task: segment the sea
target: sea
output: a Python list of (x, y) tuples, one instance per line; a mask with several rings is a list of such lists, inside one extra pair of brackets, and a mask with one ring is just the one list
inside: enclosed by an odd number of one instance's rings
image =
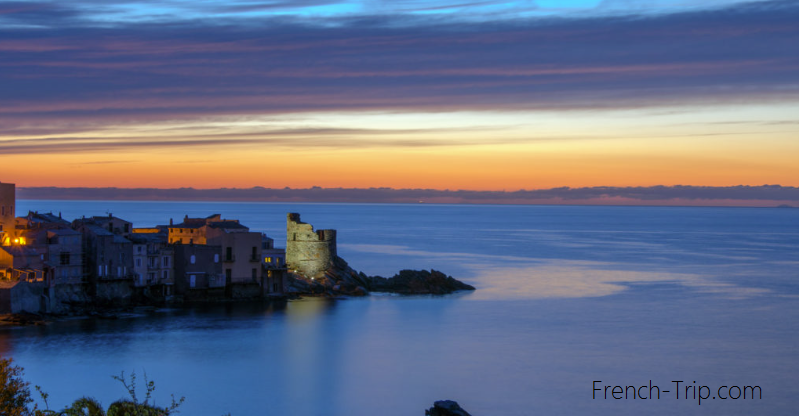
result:
[(61, 213), (64, 218), (112, 214), (144, 227), (219, 213), (274, 238), (277, 246), (285, 246), (287, 212), (296, 212), (318, 229), (337, 228), (339, 253), (353, 268), (371, 275), (390, 276), (402, 269), (437, 269), (475, 286), (478, 290), (442, 296), (401, 296), (377, 294), (368, 297), (333, 299), (311, 298), (285, 302), (228, 304), (189, 308), (173, 307), (126, 315), (116, 320), (73, 318), (42, 326), (0, 329), (0, 354), (23, 367), (25, 379), (49, 394), (48, 406), (56, 410), (83, 396), (92, 396), (105, 405), (128, 395), (123, 385), (111, 377), (135, 373), (140, 400), (145, 396), (145, 379), (155, 382), (153, 398), (158, 405), (169, 404), (171, 395), (186, 398), (179, 410), (181, 415), (342, 415), (421, 416), (436, 400), (453, 399), (474, 416), (583, 415), (796, 415), (799, 394), (799, 209), (757, 208), (383, 204), (318, 204), (302, 203), (57, 201), (21, 200), (17, 210)]

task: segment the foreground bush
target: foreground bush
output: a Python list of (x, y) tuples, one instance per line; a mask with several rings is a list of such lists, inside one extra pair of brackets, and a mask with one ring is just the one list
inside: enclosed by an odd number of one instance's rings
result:
[(136, 390), (136, 374), (132, 373), (128, 380), (123, 373), (112, 378), (122, 383), (130, 396), (130, 400), (119, 400), (113, 403), (105, 411), (99, 402), (92, 398), (86, 397), (80, 398), (64, 409), (59, 411), (50, 410), (47, 401), (49, 396), (36, 385), (35, 388), (44, 400), (45, 410), (40, 410), (31, 397), (30, 384), (22, 379), (23, 371), (21, 367), (13, 365), (12, 359), (0, 358), (0, 415), (7, 416), (166, 416), (177, 413), (177, 408), (185, 401), (183, 397), (176, 401), (173, 395), (171, 406), (165, 407), (159, 407), (149, 404), (155, 387), (154, 382), (145, 379), (146, 394), (143, 402), (139, 402)]

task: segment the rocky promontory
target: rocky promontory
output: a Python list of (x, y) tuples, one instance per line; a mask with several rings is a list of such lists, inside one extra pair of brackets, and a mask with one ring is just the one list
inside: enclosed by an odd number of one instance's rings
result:
[(441, 401), (436, 401), (433, 407), (425, 411), (425, 416), (472, 416), (462, 408), (457, 402), (450, 400), (443, 400)]
[(347, 262), (340, 257), (336, 256), (327, 270), (315, 276), (310, 277), (297, 273), (289, 272), (289, 292), (297, 294), (365, 296), (372, 292), (382, 292), (409, 295), (429, 294), (442, 295), (461, 290), (475, 290), (475, 288), (439, 271), (433, 270), (403, 270), (389, 278), (378, 276), (369, 276), (350, 267)]

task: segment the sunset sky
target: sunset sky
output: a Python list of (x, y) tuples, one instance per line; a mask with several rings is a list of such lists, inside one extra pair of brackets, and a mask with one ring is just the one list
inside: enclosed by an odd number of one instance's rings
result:
[(21, 186), (156, 187), (377, 187), (494, 190), (542, 189), (555, 187), (684, 185), (717, 186), (776, 184), (799, 187), (799, 1), (570, 0), (502, 1), (486, 0), (348, 0), (198, 1), (55, 0), (0, 2), (0, 180)]

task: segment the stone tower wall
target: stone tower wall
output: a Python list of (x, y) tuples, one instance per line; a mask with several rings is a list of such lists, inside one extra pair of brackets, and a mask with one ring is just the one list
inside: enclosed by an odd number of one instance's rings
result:
[(299, 213), (288, 213), (287, 221), (286, 266), (291, 271), (295, 270), (301, 275), (312, 278), (320, 275), (330, 268), (337, 254), (336, 239), (336, 230), (329, 229), (314, 231), (313, 225), (301, 222)]
[(2, 230), (12, 237), (15, 233), (15, 185), (8, 183), (0, 183), (0, 226), (2, 226)]

